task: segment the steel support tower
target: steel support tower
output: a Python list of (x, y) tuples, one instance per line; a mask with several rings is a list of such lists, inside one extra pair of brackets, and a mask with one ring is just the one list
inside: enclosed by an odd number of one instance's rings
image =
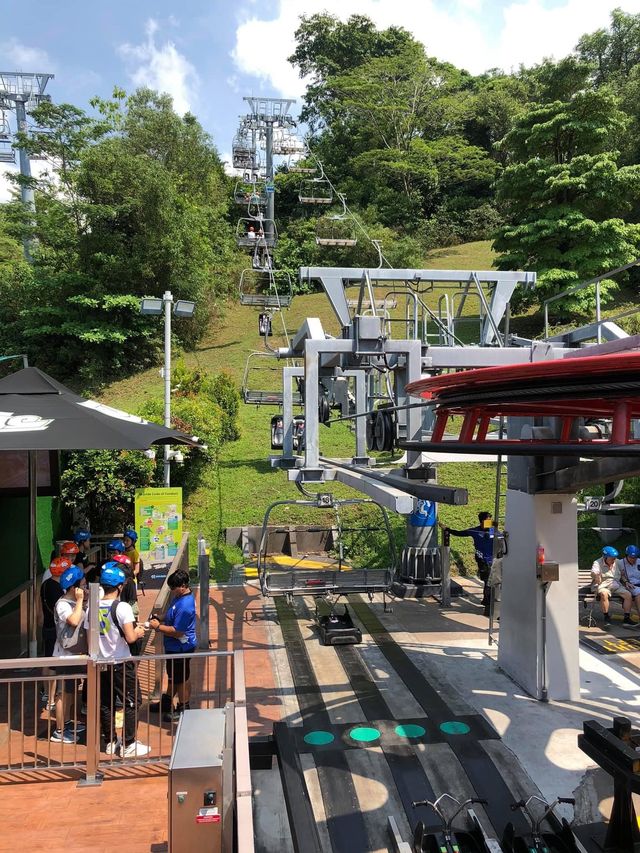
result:
[(265, 229), (265, 235), (267, 239), (273, 239), (274, 233), (275, 211), (275, 194), (273, 190), (274, 172), (273, 158), (274, 154), (273, 147), (274, 129), (293, 129), (296, 125), (295, 121), (289, 114), (289, 110), (296, 100), (256, 97), (244, 97), (244, 101), (250, 106), (250, 113), (241, 119), (241, 124), (252, 130), (252, 139), (264, 139), (266, 160), (265, 167), (265, 176), (267, 188), (267, 199)]
[[(0, 110), (13, 111), (16, 115), (17, 131), (27, 135), (27, 112), (50, 98), (45, 92), (46, 87), (53, 74), (44, 73), (0, 72)], [(35, 209), (34, 193), (28, 179), (31, 178), (31, 171), (29, 155), (23, 146), (18, 146), (20, 175), (27, 180), (21, 182), (21, 199), (25, 208), (33, 213)], [(27, 260), (31, 260), (29, 238), (25, 237), (23, 242), (24, 246), (24, 253)]]

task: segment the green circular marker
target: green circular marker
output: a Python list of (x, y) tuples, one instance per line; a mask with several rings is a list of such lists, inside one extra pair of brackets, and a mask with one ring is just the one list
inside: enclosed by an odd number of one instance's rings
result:
[(377, 729), (370, 727), (356, 727), (350, 731), (350, 737), (357, 742), (364, 742), (364, 743), (376, 741), (380, 738), (380, 733)]
[(423, 737), (426, 732), (425, 728), (416, 724), (405, 724), (396, 726), (395, 732), (398, 736), (408, 738), (416, 738)]
[(310, 745), (317, 746), (327, 745), (335, 740), (334, 735), (329, 732), (320, 730), (310, 732), (304, 736), (304, 742)]
[(457, 721), (448, 721), (441, 724), (440, 727), (441, 731), (447, 734), (468, 734), (470, 731), (470, 727), (465, 723)]

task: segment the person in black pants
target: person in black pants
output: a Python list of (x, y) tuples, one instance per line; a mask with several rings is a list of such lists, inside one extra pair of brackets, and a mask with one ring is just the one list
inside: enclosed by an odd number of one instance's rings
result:
[[(484, 615), (489, 616), (490, 596), (490, 590), (488, 582), (494, 556), (501, 556), (504, 549), (504, 539), (503, 534), (497, 533), (494, 526), (491, 513), (484, 511), (478, 514), (479, 525), (462, 530), (456, 530), (440, 524), (442, 529), (452, 535), (459, 536), (467, 536), (473, 538), (475, 549), (474, 557), (478, 568), (478, 577), (483, 583), (483, 592), (482, 603), (484, 610)], [(499, 553), (494, 554), (494, 538), (501, 540), (496, 543)]]

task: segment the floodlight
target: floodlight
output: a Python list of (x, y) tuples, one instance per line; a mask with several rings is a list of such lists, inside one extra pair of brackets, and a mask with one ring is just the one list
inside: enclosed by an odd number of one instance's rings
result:
[(174, 315), (179, 318), (189, 318), (193, 317), (195, 310), (195, 302), (186, 300), (177, 300), (174, 305)]
[(140, 312), (144, 315), (161, 315), (163, 312), (163, 299), (159, 298), (142, 298), (140, 305)]

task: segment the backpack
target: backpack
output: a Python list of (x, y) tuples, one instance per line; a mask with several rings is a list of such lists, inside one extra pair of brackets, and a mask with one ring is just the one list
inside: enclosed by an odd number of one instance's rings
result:
[[(123, 630), (117, 618), (117, 607), (120, 602), (120, 599), (115, 598), (111, 605), (110, 612), (111, 623), (115, 625), (121, 637), (126, 640)], [(131, 656), (140, 656), (143, 650), (144, 638), (141, 638), (136, 640), (132, 643), (127, 643)]]
[(60, 645), (68, 654), (75, 655), (83, 655), (88, 654), (88, 639), (84, 616), (78, 625), (74, 627), (67, 622), (61, 623), (56, 607), (54, 613), (54, 617), (56, 629), (56, 636)]

